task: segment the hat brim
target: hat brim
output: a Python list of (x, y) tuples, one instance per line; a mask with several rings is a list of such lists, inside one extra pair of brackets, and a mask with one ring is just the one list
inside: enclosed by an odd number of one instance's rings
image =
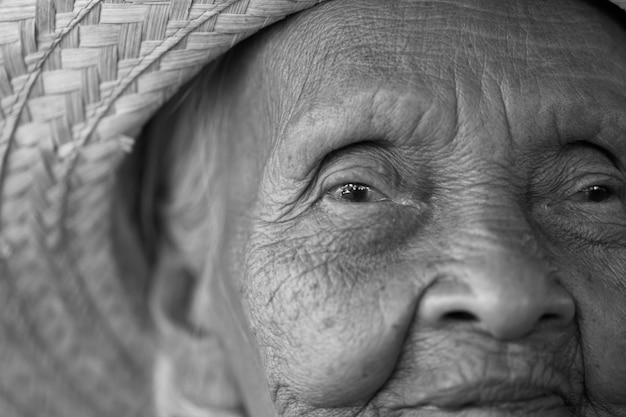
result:
[[(0, 385), (19, 387), (19, 396), (12, 392), (15, 409), (37, 416), (147, 416), (153, 414), (149, 405), (151, 362), (155, 349), (146, 319), (134, 309), (115, 262), (111, 236), (111, 201), (114, 169), (131, 148), (135, 135), (156, 110), (207, 63), (259, 29), (324, 0), (188, 0), (115, 2), (99, 0), (10, 0), (0, 2), (0, 179)], [(0, 415), (11, 410), (0, 394)]]

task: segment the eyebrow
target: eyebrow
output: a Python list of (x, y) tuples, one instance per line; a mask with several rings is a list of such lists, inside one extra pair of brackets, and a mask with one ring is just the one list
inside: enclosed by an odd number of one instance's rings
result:
[(594, 142), (581, 140), (579, 141), (571, 142), (566, 145), (566, 148), (570, 149), (583, 148), (590, 149), (598, 152), (605, 156), (615, 167), (619, 169), (623, 169), (624, 167), (621, 163), (618, 156), (617, 156), (600, 144)]
[[(328, 105), (303, 111), (288, 124), (272, 152), (272, 158), (277, 154), (285, 155), (289, 163), (284, 168), (284, 175), (295, 180), (303, 180), (310, 177), (315, 169), (326, 158), (338, 151), (356, 144), (370, 144), (378, 147), (391, 145), (403, 136), (402, 131), (414, 132), (430, 104), (430, 100), (424, 100), (416, 94), (404, 94), (394, 89), (392, 90), (377, 90), (373, 101), (371, 92), (361, 92), (345, 98), (345, 104)], [(381, 108), (394, 108), (393, 112), (384, 112)], [(406, 124), (406, 120), (412, 120), (412, 123)], [(403, 102), (408, 102), (413, 105), (407, 105)], [(396, 122), (402, 120), (402, 124)]]
[(356, 143), (380, 140), (374, 129), (360, 129), (367, 121), (369, 117), (352, 117), (348, 119), (340, 117), (336, 114), (321, 118), (317, 118), (315, 114), (307, 114), (307, 121), (303, 123), (298, 123), (288, 130), (284, 138), (280, 143), (276, 152), (287, 156), (288, 166), (284, 167), (286, 176), (299, 180), (309, 177), (316, 167), (333, 154)]
[(626, 172), (626, 113), (625, 113), (622, 120), (617, 125), (612, 124), (608, 128), (604, 126), (606, 122), (602, 120), (602, 126), (599, 133), (590, 141), (588, 143), (604, 153), (613, 163), (617, 167), (621, 170)]
[(334, 150), (325, 155), (319, 163), (320, 168), (332, 164), (338, 160), (347, 156), (376, 153), (381, 151), (388, 152), (391, 148), (389, 142), (378, 139), (372, 140), (365, 140), (348, 144), (340, 148)]
[(559, 146), (565, 146), (576, 143), (591, 146), (605, 154), (621, 169), (626, 170), (626, 94), (605, 85), (590, 91), (585, 91), (575, 102), (565, 103), (557, 100), (546, 104), (539, 112), (539, 123), (542, 128), (548, 128), (557, 129)]
[(589, 138), (583, 138), (580, 140), (571, 143), (583, 142), (588, 146), (592, 147), (606, 155), (616, 167), (622, 170), (626, 170), (626, 105), (624, 106), (610, 106), (599, 109), (593, 108), (591, 116), (596, 119), (599, 130)]

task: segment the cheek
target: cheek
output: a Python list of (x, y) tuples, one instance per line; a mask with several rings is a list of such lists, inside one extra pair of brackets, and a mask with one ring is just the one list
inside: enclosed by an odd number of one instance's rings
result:
[(565, 278), (563, 284), (574, 297), (576, 301), (578, 323), (580, 331), (582, 352), (584, 359), (584, 373), (587, 395), (592, 402), (615, 404), (624, 402), (624, 393), (626, 389), (626, 315), (626, 257), (623, 249), (610, 250), (604, 249), (592, 249), (583, 254), (564, 255), (560, 258), (571, 260), (567, 265), (561, 265)]
[(396, 262), (393, 267), (380, 267), (386, 262), (356, 255), (342, 255), (331, 242), (311, 243), (316, 237), (305, 239), (306, 244), (293, 240), (284, 240), (279, 244), (252, 251), (247, 263), (248, 271), (244, 293), (244, 299), (260, 348), (272, 389), (279, 387), (278, 402), (301, 401), (311, 406), (334, 407), (361, 404), (372, 396), (388, 378), (394, 368), (409, 325), (413, 318), (417, 297), (417, 289), (414, 279), (407, 279), (408, 270)]
[[(585, 323), (584, 332), (586, 336), (585, 351), (585, 359), (586, 381), (591, 401), (604, 402), (608, 397), (612, 401), (617, 400), (623, 403), (626, 390), (626, 330), (624, 326), (626, 319), (626, 313), (623, 306), (618, 306), (620, 311), (612, 310), (613, 314), (601, 313), (592, 318), (589, 324)], [(622, 293), (619, 300), (614, 297), (609, 296), (601, 298), (603, 304), (616, 306), (623, 303), (626, 296)]]

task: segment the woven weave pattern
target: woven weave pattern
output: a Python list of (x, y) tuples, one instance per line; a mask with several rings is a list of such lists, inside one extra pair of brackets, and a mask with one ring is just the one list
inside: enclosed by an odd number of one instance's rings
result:
[(1, 0), (0, 5), (0, 185), (0, 416), (131, 416), (152, 415), (149, 383), (154, 344), (144, 317), (135, 306), (139, 303), (125, 289), (115, 262), (111, 243), (110, 204), (115, 167), (131, 146), (140, 126), (186, 81), (207, 62), (253, 32), (293, 12), (309, 7), (320, 0), (173, 0), (169, 1), (77, 0)]

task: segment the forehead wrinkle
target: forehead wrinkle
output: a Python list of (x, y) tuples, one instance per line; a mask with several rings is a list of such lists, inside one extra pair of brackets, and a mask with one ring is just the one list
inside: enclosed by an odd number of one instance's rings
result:
[(306, 18), (309, 11), (305, 11), (278, 24), (271, 32), (270, 38), (264, 41), (268, 52), (264, 57), (263, 67), (266, 71), (265, 80), (269, 87), (269, 93), (267, 99), (268, 107), (273, 109), (272, 113), (274, 126), (273, 147), (278, 138), (283, 136), (284, 128), (297, 112), (305, 99), (315, 99), (322, 84), (325, 70), (335, 59), (335, 55), (329, 47), (328, 32), (318, 30), (323, 21), (317, 21)]
[[(325, 74), (333, 74), (338, 70), (361, 75), (384, 75), (391, 65), (400, 66), (402, 60), (410, 60), (421, 52), (436, 53), (431, 58), (450, 56), (450, 52), (466, 45), (459, 42), (459, 38), (468, 36), (478, 38), (487, 49), (481, 53), (484, 62), (494, 64), (503, 58), (522, 57), (518, 65), (523, 66), (528, 56), (527, 46), (543, 44), (556, 22), (563, 24), (565, 17), (554, 18), (552, 12), (532, 13), (520, 6), (529, 3), (516, 1), (517, 8), (511, 8), (509, 2), (486, 2), (492, 5), (501, 5), (494, 10), (476, 5), (486, 3), (436, 2), (438, 7), (428, 7), (421, 5), (411, 13), (404, 13), (408, 7), (416, 7), (417, 3), (399, 1), (390, 7), (387, 17), (381, 13), (367, 18), (367, 10), (374, 11), (374, 7), (365, 2), (356, 5), (350, 1), (327, 3), (301, 15), (288, 26), (286, 43), (273, 51), (284, 50), (286, 45), (290, 50), (290, 56), (284, 53), (278, 57), (278, 66), (281, 78), (292, 90), (292, 105), (296, 104), (301, 96), (315, 96)], [(564, 12), (574, 23), (568, 22), (577, 46), (590, 42), (586, 32), (597, 32), (596, 25), (582, 24), (580, 14)], [(414, 34), (409, 31), (405, 42), (400, 42), (396, 35), (391, 49), (386, 34), (396, 34), (406, 28), (416, 28), (419, 32), (420, 20), (430, 20), (427, 31)], [(553, 37), (546, 46), (550, 57), (566, 48), (569, 55), (579, 54), (585, 51), (572, 51), (572, 41), (565, 48)], [(537, 73), (545, 71), (547, 63), (554, 62), (555, 58), (545, 59), (545, 52), (531, 58)], [(438, 52), (428, 49), (428, 37), (438, 37), (437, 45), (448, 44), (452, 50)], [(504, 15), (507, 24), (485, 26), (485, 19), (500, 21)], [(533, 25), (532, 32), (544, 31), (532, 39), (524, 26)], [(464, 14), (467, 10), (474, 10), (475, 18)], [(434, 33), (433, 19), (440, 29), (439, 33)], [(496, 26), (501, 28), (501, 34), (493, 33)], [(289, 109), (282, 112), (294, 113)], [(511, 21), (519, 23), (511, 26)], [(310, 15), (310, 19), (303, 18)]]
[[(394, 4), (386, 18), (381, 16), (369, 2), (330, 2), (288, 20), (281, 30), (281, 41), (272, 47), (267, 62), (272, 67), (274, 81), (279, 88), (272, 89), (272, 99), (281, 109), (276, 113), (281, 125), (275, 139), (285, 137), (285, 129), (289, 122), (305, 111), (307, 106), (324, 104), (337, 98), (327, 95), (331, 85), (341, 93), (348, 87), (357, 88), (381, 75), (388, 76), (390, 70), (397, 79), (405, 68), (397, 63), (405, 59), (404, 63), (430, 76), (437, 73), (443, 81), (448, 63), (470, 56), (478, 64), (476, 76), (480, 77), (486, 65), (490, 65), (490, 76), (504, 82), (515, 92), (538, 80), (559, 76), (564, 71), (580, 65), (569, 78), (590, 73), (589, 65), (596, 63), (590, 51), (599, 45), (605, 48), (615, 48), (602, 42), (612, 36), (598, 29), (605, 20), (582, 2), (555, 0), (561, 6), (579, 4), (568, 17), (579, 24), (564, 23), (565, 17), (554, 13), (555, 5), (544, 6), (542, 2), (481, 2), (500, 5), (498, 10), (503, 10), (512, 4), (520, 6), (509, 13), (519, 18), (518, 25), (503, 25), (491, 32), (486, 31), (477, 10), (473, 26), (463, 26), (464, 17), (457, 12), (446, 13), (435, 7), (428, 9), (421, 3), (398, 2), (403, 8), (414, 7), (413, 13), (396, 13), (399, 9)], [(465, 43), (458, 41), (471, 30), (483, 50), (463, 51)], [(506, 58), (510, 67), (505, 70), (493, 71), (502, 64), (499, 59)], [(387, 34), (392, 28), (394, 43), (388, 43)], [(349, 13), (353, 10), (364, 10), (376, 15), (367, 17), (368, 13)], [(530, 91), (541, 93), (539, 85), (532, 85)], [(432, 19), (446, 23), (434, 28)], [(550, 57), (547, 64), (553, 73), (547, 72), (545, 56)], [(451, 9), (453, 4), (439, 1), (437, 5), (444, 4)], [(405, 29), (411, 29), (404, 38), (400, 36)], [(344, 12), (323, 13), (338, 8)], [(423, 29), (419, 24), (423, 18), (426, 24)], [(580, 58), (587, 51), (589, 58)], [(433, 38), (436, 42), (428, 42), (428, 37)], [(505, 71), (508, 79), (503, 81)], [(469, 2), (459, 4), (479, 4)]]
[[(299, 99), (303, 97), (321, 99), (315, 95), (323, 83), (332, 82), (335, 75), (347, 75), (352, 78), (355, 72), (364, 76), (387, 76), (390, 68), (398, 66), (399, 60), (407, 60), (414, 57), (415, 51), (409, 51), (410, 36), (406, 37), (405, 42), (396, 34), (404, 26), (410, 26), (419, 22), (410, 17), (410, 13), (399, 13), (386, 15), (377, 11), (376, 7), (366, 2), (350, 1), (325, 3), (300, 14), (297, 18), (291, 19), (284, 29), (283, 42), (273, 50), (281, 50), (282, 54), (279, 58), (280, 71), (285, 82), (297, 94), (292, 94), (293, 98)], [(398, 1), (384, 7), (395, 9), (405, 1)], [(394, 43), (389, 43), (389, 36), (394, 37)]]
[[(450, 3), (439, 1), (436, 7), (427, 7), (423, 4), (402, 2), (390, 8), (387, 17), (381, 13), (368, 18), (365, 13), (349, 13), (353, 9), (375, 9), (364, 2), (357, 8), (349, 2), (328, 2), (329, 10), (339, 9), (340, 13), (330, 15), (316, 12), (314, 25), (304, 26), (300, 36), (292, 36), (292, 44), (309, 59), (287, 61), (284, 72), (293, 74), (304, 68), (313, 68), (318, 76), (314, 83), (307, 79), (300, 83), (299, 98), (305, 93), (315, 95), (324, 75), (344, 72), (351, 76), (357, 75), (367, 77), (385, 76), (390, 67), (400, 68), (415, 63), (415, 56), (420, 56), (422, 67), (427, 67), (427, 74), (438, 74), (445, 70), (445, 60), (465, 53), (466, 39), (474, 40), (484, 49), (474, 48), (471, 52), (479, 61), (479, 65), (499, 66), (504, 59), (511, 65), (518, 68), (521, 75), (546, 76), (550, 71), (559, 77), (558, 64), (580, 66), (582, 61), (593, 62), (593, 59), (580, 59), (580, 55), (591, 55), (591, 50), (610, 44), (597, 39), (603, 21), (586, 18), (589, 11), (580, 5), (572, 11), (568, 9), (554, 18), (554, 9), (536, 10), (524, 2), (512, 2), (518, 7), (510, 7), (510, 2), (485, 2), (500, 6), (493, 9), (475, 6), (482, 3)], [(561, 37), (555, 36), (555, 32), (567, 32), (568, 42)], [(408, 28), (406, 38), (395, 36)], [(311, 29), (317, 29), (314, 36), (304, 36)], [(394, 35), (394, 42), (389, 45), (388, 34)], [(421, 21), (427, 24), (427, 29), (420, 31)], [(484, 25), (489, 20), (495, 20), (496, 25)], [(413, 12), (397, 12), (414, 7)], [(467, 10), (473, 10), (474, 15), (467, 15)], [(506, 20), (505, 24), (496, 24), (502, 19)], [(428, 42), (433, 37), (437, 37), (436, 42)], [(339, 23), (336, 16), (342, 16)], [(312, 69), (306, 75), (313, 75)]]
[(518, 13), (512, 12), (508, 17), (515, 16), (515, 19), (502, 19), (491, 25), (485, 25), (485, 16), (476, 16), (475, 22), (468, 16), (463, 17), (467, 25), (463, 28), (457, 28), (458, 36), (465, 39), (464, 44), (468, 46), (459, 52), (473, 55), (483, 64), (488, 64), (494, 69), (503, 65), (510, 65), (524, 75), (544, 76), (551, 72), (560, 75), (563, 69), (586, 69), (595, 62), (594, 55), (599, 49), (615, 43), (602, 27), (605, 22), (587, 9), (582, 17), (583, 10), (568, 8), (558, 18), (551, 18), (548, 10), (535, 10), (527, 6), (527, 10)]

